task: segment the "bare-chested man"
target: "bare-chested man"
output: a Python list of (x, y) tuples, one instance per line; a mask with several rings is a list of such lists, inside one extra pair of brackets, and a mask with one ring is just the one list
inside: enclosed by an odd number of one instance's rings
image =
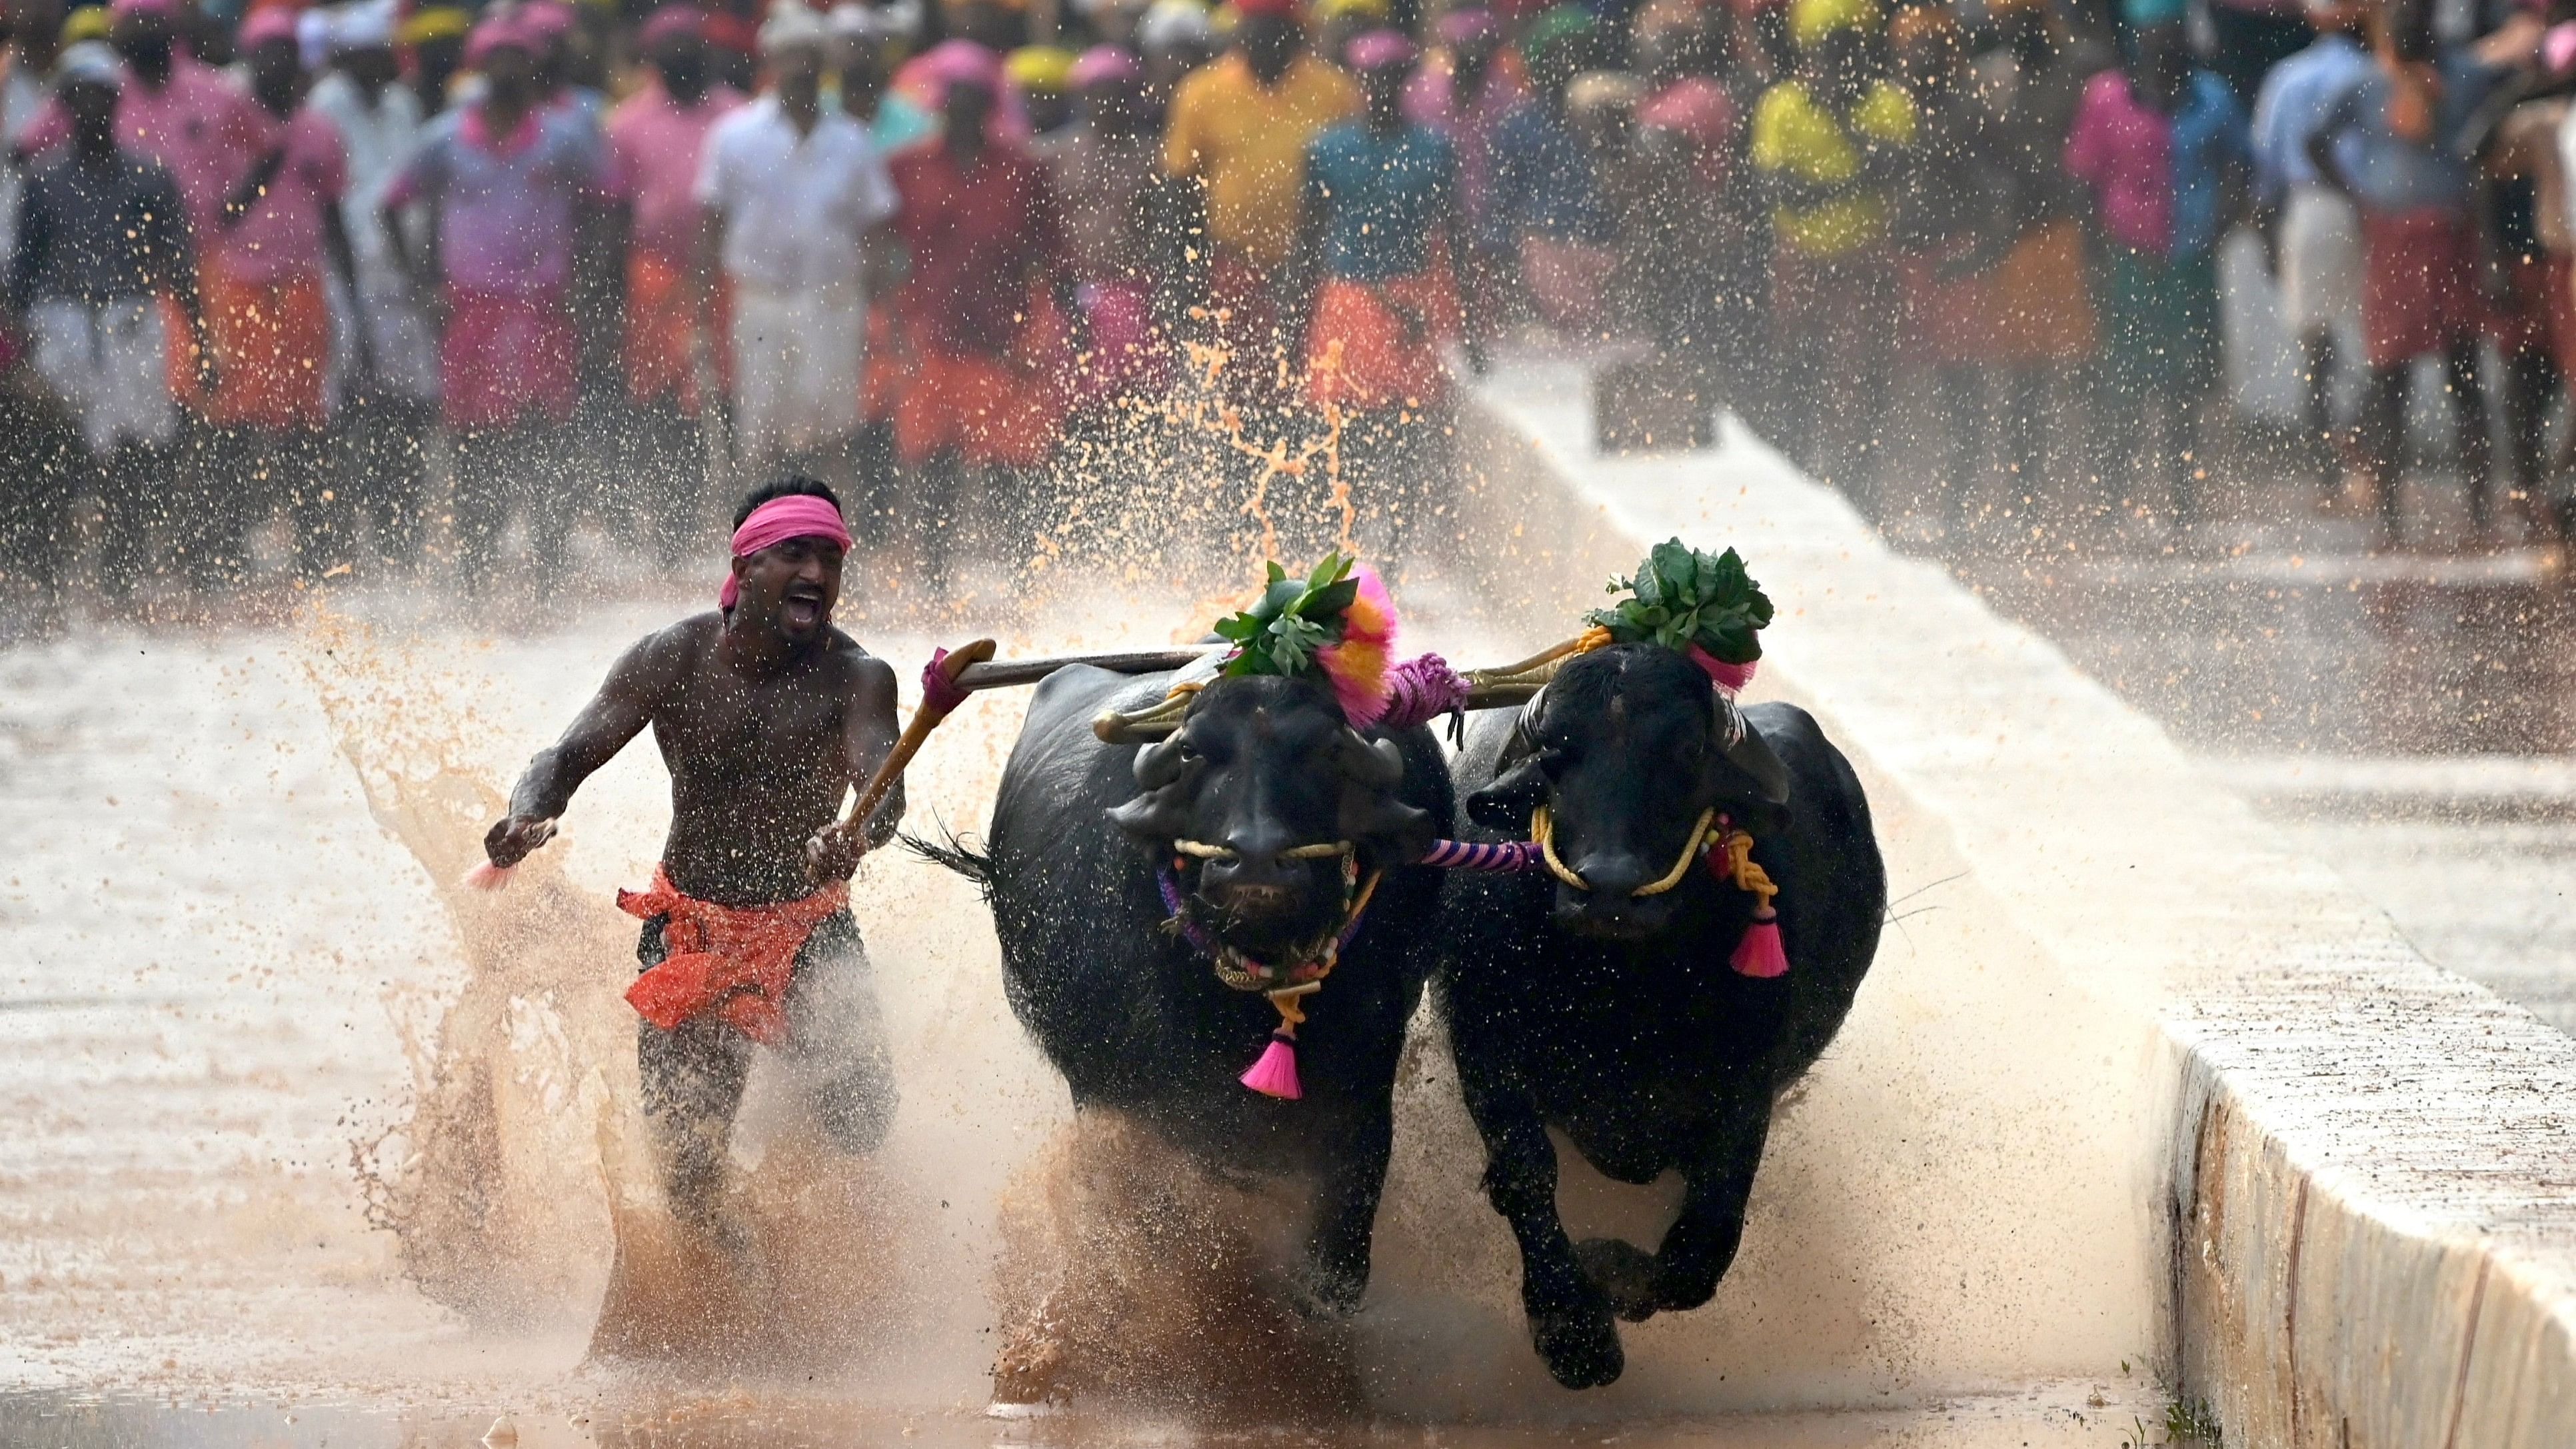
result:
[(904, 807), (900, 784), (863, 825), (837, 823), (847, 791), (868, 779), (897, 740), (895, 675), (831, 623), (849, 536), (830, 488), (794, 477), (753, 491), (736, 517), (731, 573), (718, 610), (692, 616), (633, 645), (559, 742), (536, 755), (485, 842), (490, 861), (506, 869), (543, 844), (580, 784), (650, 724), (672, 778), (673, 822), (651, 888), (620, 894), (620, 907), (645, 920), (637, 955), (646, 969), (626, 995), (643, 1017), (638, 1046), (645, 1111), (674, 1216), (737, 1250), (743, 1245), (720, 1211), (729, 1134), (755, 1044), (776, 1046), (830, 1139), (847, 1151), (868, 1151), (882, 1138), (896, 1100), (878, 1007), (861, 939), (846, 904), (859, 856), (891, 835)]

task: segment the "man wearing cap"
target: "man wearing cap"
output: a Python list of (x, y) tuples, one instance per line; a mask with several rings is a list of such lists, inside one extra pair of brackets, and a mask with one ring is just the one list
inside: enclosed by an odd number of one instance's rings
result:
[(347, 178), (338, 210), (351, 247), (354, 279), (334, 300), (338, 316), (333, 354), (338, 450), (332, 470), (336, 488), (347, 489), (372, 526), (379, 562), (406, 570), (413, 567), (421, 539), (422, 444), (434, 419), (437, 388), (437, 346), (425, 309), (384, 230), (383, 201), (423, 135), (419, 96), (400, 82), (394, 29), (395, 0), (364, 0), (334, 14), (326, 37), (334, 68), (313, 86), (307, 105), (330, 122), (341, 143)]
[(1003, 63), (1009, 91), (1027, 118), (1032, 137), (1043, 138), (1060, 133), (1072, 119), (1074, 102), (1070, 75), (1078, 57), (1059, 46), (1025, 46), (1011, 52)]
[(1460, 332), (1459, 304), (1446, 259), (1462, 250), (1456, 154), (1445, 136), (1404, 118), (1400, 101), (1418, 55), (1412, 42), (1393, 29), (1377, 29), (1354, 37), (1345, 50), (1365, 97), (1363, 117), (1328, 126), (1307, 149), (1297, 268), (1320, 279), (1306, 336), (1306, 393), (1311, 401), (1344, 409), (1343, 474), (1365, 502), (1388, 555), (1399, 560), (1407, 515), (1435, 501), (1429, 485), (1439, 471), (1449, 382), (1439, 349)]
[(507, 870), (547, 841), (580, 785), (648, 727), (671, 776), (672, 820), (650, 888), (618, 895), (621, 908), (644, 920), (637, 956), (645, 969), (626, 994), (639, 1013), (638, 1058), (647, 1126), (673, 1217), (740, 1259), (750, 1244), (723, 1211), (728, 1135), (756, 1048), (778, 1050), (828, 1138), (844, 1152), (868, 1152), (882, 1140), (897, 1099), (871, 969), (849, 906), (850, 878), (862, 854), (890, 838), (905, 808), (900, 780), (869, 819), (844, 827), (837, 819), (852, 788), (869, 780), (897, 739), (894, 673), (831, 623), (850, 537), (830, 488), (792, 477), (753, 491), (736, 517), (731, 567), (717, 606), (645, 637), (618, 659), (600, 690), (556, 743), (535, 755), (485, 842), (489, 862)]
[(1407, 117), (1444, 135), (1456, 154), (1465, 243), (1452, 262), (1458, 268), (1470, 360), (1481, 367), (1484, 339), (1490, 336), (1501, 309), (1503, 288), (1512, 272), (1516, 240), (1507, 222), (1498, 222), (1492, 198), (1500, 125), (1523, 102), (1525, 91), (1517, 78), (1498, 63), (1503, 37), (1490, 10), (1466, 6), (1442, 15), (1436, 26), (1441, 49), (1415, 73), (1403, 100)]
[(724, 370), (721, 322), (728, 310), (720, 293), (713, 308), (720, 324), (703, 355), (697, 350), (699, 305), (694, 286), (694, 265), (702, 222), (694, 190), (708, 135), (717, 122), (744, 102), (741, 93), (713, 79), (701, 12), (692, 5), (670, 4), (655, 12), (639, 36), (652, 77), (612, 112), (607, 127), (610, 189), (627, 206), (623, 370), (629, 414), (622, 443), (660, 559), (670, 565), (684, 557), (703, 521), (706, 456), (696, 423), (705, 400), (699, 394), (701, 357), (712, 380), (721, 386)]
[(956, 40), (931, 51), (941, 98), (942, 135), (899, 152), (890, 165), (901, 202), (895, 225), (909, 261), (909, 275), (897, 297), (901, 334), (909, 356), (893, 419), (898, 460), (912, 473), (924, 568), (940, 587), (951, 533), (984, 525), (983, 543), (1016, 553), (1016, 536), (993, 537), (988, 521), (997, 515), (1011, 530), (1032, 526), (1024, 482), (1052, 453), (1062, 416), (1051, 344), (1070, 295), (1057, 210), (1041, 164), (993, 123), (1002, 88), (1001, 68), (990, 50)]
[[(200, 237), (210, 235), (220, 209), (271, 129), (247, 94), (177, 45), (178, 0), (112, 0), (112, 43), (125, 62), (128, 80), (121, 92), (116, 118), (119, 143), (166, 166), (180, 189), (190, 224)], [(69, 139), (70, 117), (58, 98), (21, 139), (20, 151), (32, 155)]]
[(2051, 418), (2052, 392), (2059, 417), (2078, 405), (2098, 340), (2082, 224), (2091, 207), (2082, 187), (2063, 167), (2063, 147), (2090, 78), (2117, 61), (2106, 45), (2075, 34), (2044, 0), (1988, 0), (1996, 44), (1976, 61), (1978, 97), (1991, 109), (1986, 134), (2001, 176), (2012, 242), (1991, 280), (1990, 361), (2007, 376), (2001, 414), (2005, 462), (2027, 491), (2049, 480), (2043, 437)]
[(2309, 138), (2328, 121), (2336, 97), (2368, 76), (2373, 62), (2361, 43), (2363, 6), (2326, 0), (2305, 7), (2316, 39), (2273, 69), (2263, 82), (2254, 107), (2252, 133), (2255, 197), (2274, 258), (2284, 324), (2298, 341), (2307, 388), (2305, 441), (2322, 499), (2332, 500), (2341, 481), (2331, 425), (2339, 327), (2359, 327), (2362, 268), (2359, 218), (2348, 199), (2320, 176), (2308, 155)]
[(7, 312), (20, 319), (29, 340), (34, 372), (74, 418), (86, 448), (87, 469), (53, 466), (11, 480), (17, 528), (42, 588), (51, 591), (70, 546), (68, 507), (83, 489), (96, 492), (103, 516), (100, 576), (110, 590), (121, 593), (139, 581), (150, 523), (167, 508), (156, 494), (178, 424), (166, 380), (167, 348), (158, 297), (172, 297), (202, 337), (190, 232), (174, 178), (163, 165), (120, 143), (115, 122), (125, 70), (104, 43), (90, 42), (68, 47), (57, 66), (57, 100), (68, 123), (68, 143), (38, 158), (25, 181), (6, 286)]
[(471, 12), (454, 6), (426, 6), (412, 13), (397, 32), (397, 40), (410, 59), (410, 87), (424, 120), (442, 113), (449, 105), (449, 87), (461, 68), (464, 49), (473, 24)]
[(693, 193), (704, 217), (697, 263), (702, 320), (711, 331), (719, 277), (729, 290), (738, 463), (753, 469), (784, 458), (809, 459), (819, 468), (845, 470), (849, 442), (856, 431), (866, 312), (864, 263), (867, 238), (895, 211), (896, 197), (883, 159), (862, 125), (820, 103), (829, 32), (815, 13), (791, 1), (774, 6), (760, 33), (772, 80), (770, 91), (718, 121), (708, 134)]
[(1788, 440), (1801, 463), (1870, 502), (1879, 455), (1897, 295), (1888, 247), (1892, 185), (1900, 176), (1917, 127), (1913, 105), (1900, 87), (1870, 74), (1880, 10), (1874, 0), (1794, 0), (1788, 20), (1801, 55), (1797, 77), (1773, 86), (1759, 99), (1752, 122), (1749, 158), (1772, 204), (1774, 321), (1784, 341), (1785, 395), (1812, 420), (1809, 436)]
[(1112, 415), (1118, 401), (1160, 389), (1170, 378), (1172, 355), (1165, 328), (1173, 268), (1155, 218), (1169, 207), (1159, 204), (1159, 138), (1152, 129), (1142, 64), (1126, 50), (1104, 44), (1079, 57), (1070, 76), (1079, 99), (1077, 120), (1065, 133), (1038, 144), (1059, 204), (1083, 337), (1071, 360), (1068, 404), (1096, 422), (1129, 426), (1131, 419)]
[(241, 533), (283, 502), (293, 513), (300, 565), (315, 579), (347, 560), (351, 494), (324, 478), (319, 446), (325, 421), (323, 360), (331, 350), (325, 267), (346, 289), (354, 268), (338, 205), (345, 187), (345, 164), (336, 131), (325, 117), (303, 105), (297, 22), (290, 11), (272, 6), (253, 12), (240, 31), (240, 48), (263, 130), (208, 232), (200, 234), (201, 284), (221, 381), (212, 391), (182, 385), (181, 400), (208, 425), (208, 440), (192, 461), (197, 476), (196, 513), (214, 578), (236, 578), (243, 566)]
[(1360, 110), (1360, 95), (1350, 77), (1308, 52), (1295, 0), (1240, 0), (1234, 49), (1182, 81), (1171, 103), (1162, 164), (1167, 175), (1199, 179), (1204, 184), (1208, 235), (1213, 244), (1209, 284), (1220, 344), (1229, 349), (1228, 386), (1239, 400), (1278, 404), (1272, 383), (1293, 342), (1279, 327), (1283, 314), (1303, 300), (1279, 295), (1277, 282), (1295, 242), (1306, 148), (1323, 128)]
[[(506, 15), (478, 24), (466, 57), (484, 81), (479, 96), (428, 125), (419, 149), (387, 192), (381, 221), (419, 289), (442, 313), (441, 412), (456, 442), (454, 525), (459, 570), (469, 592), (484, 589), (495, 573), (498, 543), (515, 504), (527, 504), (536, 551), (551, 587), (562, 570), (570, 491), (559, 455), (577, 397), (576, 340), (567, 300), (572, 279), (576, 206), (596, 189), (602, 169), (596, 130), (577, 112), (541, 106), (532, 40)], [(408, 246), (400, 214), (415, 203), (424, 211), (425, 246)]]

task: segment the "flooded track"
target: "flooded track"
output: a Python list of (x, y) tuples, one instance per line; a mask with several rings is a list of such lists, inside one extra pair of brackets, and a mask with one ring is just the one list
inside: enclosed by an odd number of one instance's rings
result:
[[(391, 626), (392, 599), (271, 632), (93, 634), (0, 654), (0, 822), (35, 849), (0, 872), (0, 1110), (11, 1115), (0, 1207), (0, 1441), (465, 1444), (507, 1414), (522, 1442), (1128, 1442), (1222, 1425), (1297, 1424), (1301, 1443), (1543, 1443), (1580, 1421), (1624, 1441), (1815, 1445), (2121, 1444), (2163, 1411), (2148, 1378), (2153, 1229), (2139, 1163), (2142, 1033), (2097, 1019), (2067, 982), (2033, 991), (1968, 899), (1900, 923), (1845, 1033), (1775, 1132), (1740, 1260), (1710, 1309), (1629, 1329), (1630, 1374), (1616, 1389), (1578, 1398), (1547, 1383), (1523, 1337), (1508, 1237), (1474, 1186), (1481, 1164), (1434, 1029), (1416, 1033), (1370, 1299), (1347, 1334), (1283, 1365), (1225, 1339), (1264, 1323), (1240, 1276), (1259, 1246), (1219, 1230), (1200, 1258), (1118, 1225), (1140, 1186), (1165, 1206), (1198, 1190), (1167, 1164), (1104, 1158), (1115, 1124), (1072, 1131), (1062, 1092), (1002, 1003), (989, 917), (963, 881), (891, 852), (864, 868), (857, 902), (889, 1012), (904, 1100), (887, 1148), (865, 1163), (830, 1159), (756, 1077), (735, 1154), (772, 1281), (737, 1295), (673, 1254), (632, 1135), (631, 929), (609, 898), (648, 872), (666, 808), (659, 762), (635, 747), (586, 786), (562, 838), (497, 899), (452, 889), (501, 788), (630, 637), (694, 597), (589, 609), (522, 639), (421, 622)], [(1002, 1425), (981, 1418), (999, 1335), (1072, 1261), (1113, 1317), (1125, 1382), (1064, 1418)], [(975, 828), (1017, 721), (1017, 700), (984, 696), (939, 734), (912, 773), (912, 821)], [(1078, 627), (1006, 630), (1006, 650), (1160, 640), (1201, 620), (1204, 603), (1169, 592), (1097, 602)], [(1418, 647), (1466, 661), (1524, 653), (1555, 620), (1498, 633), (1431, 575), (1404, 584)], [(1889, 800), (1880, 820), (1899, 897), (1957, 874), (1940, 829)], [(1573, 1223), (1652, 1241), (1672, 1197), (1568, 1176)], [(851, 627), (908, 669), (931, 641), (872, 631), (863, 606)]]

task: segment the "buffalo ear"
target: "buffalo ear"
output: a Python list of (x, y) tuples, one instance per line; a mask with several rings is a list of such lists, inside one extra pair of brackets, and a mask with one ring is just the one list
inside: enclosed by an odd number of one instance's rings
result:
[(1187, 762), (1181, 731), (1141, 749), (1131, 765), (1134, 777), (1141, 790), (1153, 791), (1170, 784), (1179, 778)]
[(1785, 805), (1789, 797), (1790, 779), (1786, 765), (1748, 721), (1743, 721), (1741, 736), (1724, 749), (1725, 759), (1734, 772), (1750, 780), (1760, 800), (1771, 805)]
[(1440, 826), (1427, 811), (1406, 804), (1387, 790), (1372, 790), (1356, 784), (1345, 784), (1340, 800), (1338, 832), (1371, 858), (1380, 862), (1411, 862), (1423, 856), (1440, 833)]
[(1189, 827), (1189, 806), (1194, 796), (1193, 780), (1181, 779), (1157, 788), (1145, 790), (1124, 803), (1110, 808), (1106, 813), (1110, 821), (1124, 833), (1146, 842), (1166, 842), (1185, 834)]

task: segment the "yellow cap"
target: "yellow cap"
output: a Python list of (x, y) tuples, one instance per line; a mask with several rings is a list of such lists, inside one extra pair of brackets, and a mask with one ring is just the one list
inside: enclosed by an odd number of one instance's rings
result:
[(1353, 17), (1382, 20), (1390, 14), (1390, 8), (1386, 0), (1317, 0), (1315, 11), (1320, 20)]
[(460, 8), (441, 6), (419, 10), (405, 20), (396, 34), (399, 42), (408, 46), (444, 39), (461, 38), (469, 32), (473, 21), (468, 12)]
[(108, 9), (102, 5), (89, 5), (71, 11), (63, 21), (60, 32), (60, 44), (65, 47), (88, 41), (109, 39), (112, 27)]
[(1007, 78), (1025, 92), (1061, 92), (1068, 89), (1072, 70), (1077, 58), (1070, 50), (1054, 46), (1029, 46), (1014, 50), (1005, 58), (1004, 68)]
[(1834, 32), (1845, 29), (1866, 31), (1876, 26), (1880, 18), (1879, 0), (1793, 0), (1789, 14), (1789, 26), (1793, 40), (1801, 47), (1812, 47)]

